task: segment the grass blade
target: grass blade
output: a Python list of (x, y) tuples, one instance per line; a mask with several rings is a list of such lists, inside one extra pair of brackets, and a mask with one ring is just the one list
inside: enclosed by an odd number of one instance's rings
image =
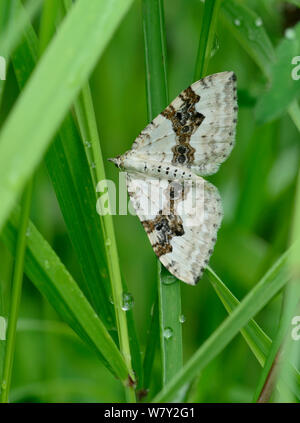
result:
[[(148, 112), (149, 122), (162, 111), (168, 104), (167, 76), (166, 71), (166, 40), (164, 22), (163, 0), (143, 0), (143, 22), (146, 68), (146, 84)], [(159, 303), (160, 338), (163, 369), (162, 379), (164, 384), (171, 379), (182, 366), (182, 330), (179, 318), (181, 310), (180, 282), (174, 278), (158, 263), (158, 281)], [(170, 279), (172, 283), (168, 283)]]
[(194, 81), (198, 80), (202, 78), (207, 75), (207, 70), (214, 38), (215, 34), (215, 28), (220, 7), (221, 3), (221, 0), (213, 0), (204, 3), (204, 10), (201, 25), (201, 31), (195, 70), (195, 76)]
[(273, 298), (288, 281), (285, 267), (289, 254), (285, 253), (274, 265), (260, 281), (248, 294), (239, 305), (212, 334), (185, 365), (182, 369), (162, 390), (154, 399), (154, 402), (165, 402), (171, 400), (176, 393), (184, 384), (188, 382), (210, 362), (219, 352), (223, 350), (226, 346), (247, 323)]
[(0, 135), (0, 195), (2, 199), (2, 206), (0, 210), (0, 227), (2, 227), (20, 191), (42, 157), (50, 141), (79, 90), (86, 80), (132, 1), (128, 0), (91, 0), (87, 3), (83, 0), (78, 0), (74, 5), (40, 62), (35, 73), (27, 85), (12, 113), (9, 117)]
[(270, 77), (270, 65), (276, 61), (276, 55), (273, 46), (268, 36), (264, 27), (261, 23), (260, 17), (241, 2), (238, 0), (227, 0), (222, 3), (222, 13), (229, 28), (245, 50), (250, 55), (254, 61), (261, 69), (263, 73)]
[[(119, 264), (118, 253), (112, 217), (111, 213), (100, 213), (100, 222), (104, 238), (104, 242), (111, 284), (112, 293), (117, 323), (118, 335), (121, 351), (127, 364), (127, 366), (130, 370), (130, 376), (133, 382), (136, 379), (132, 370), (130, 346), (128, 331), (126, 312), (123, 308), (123, 288)], [(90, 88), (88, 84), (83, 87), (82, 93), (77, 101), (76, 113), (82, 129), (84, 127), (82, 135), (87, 134), (91, 144), (92, 161), (95, 165), (95, 174), (93, 179), (100, 182), (106, 180), (105, 175), (103, 159), (92, 99)], [(129, 383), (126, 389), (127, 398), (128, 402), (135, 402), (135, 396), (133, 383)]]
[[(271, 340), (258, 325), (253, 319), (242, 330), (241, 328), (241, 333), (243, 336), (257, 359), (262, 366), (264, 365), (266, 358), (271, 346)], [(240, 303), (227, 287), (215, 273), (212, 269), (208, 268), (208, 278), (227, 311), (230, 314)]]
[[(74, 280), (55, 253), (33, 224), (29, 223), (27, 230), (27, 247), (25, 259), (25, 272), (30, 279), (41, 293), (45, 296), (58, 313), (72, 328), (80, 337), (84, 341), (95, 351), (107, 367), (123, 382), (127, 381), (128, 371), (126, 364), (123, 358), (102, 322), (99, 318)], [(11, 215), (1, 234), (1, 238), (9, 250), (13, 252), (17, 234), (17, 227), (19, 219), (19, 210), (15, 210)]]
[[(110, 328), (114, 326), (114, 319), (113, 308), (108, 300), (111, 292), (108, 279), (103, 246), (103, 237), (98, 222), (98, 216), (95, 209), (96, 197), (87, 161), (80, 137), (71, 117), (69, 115), (63, 123), (58, 134), (49, 149), (45, 157), (47, 168), (52, 181), (63, 216), (68, 229), (69, 235), (81, 266), (83, 276), (80, 286), (106, 326)], [(37, 38), (32, 27), (28, 27), (24, 39), (13, 55), (13, 63), (17, 80), (21, 89), (24, 87), (35, 65), (38, 55), (38, 43)]]
[(33, 185), (31, 180), (25, 190), (22, 201), (22, 210), (18, 227), (18, 233), (15, 254), (15, 260), (12, 284), (12, 289), (10, 309), (8, 318), (7, 335), (6, 346), (4, 358), (3, 376), (1, 386), (1, 395), (0, 399), (2, 403), (7, 403), (9, 395), (11, 382), (16, 340), (16, 330), (22, 291), (24, 264), (24, 260), (26, 248), (26, 232), (28, 224), (30, 212)]

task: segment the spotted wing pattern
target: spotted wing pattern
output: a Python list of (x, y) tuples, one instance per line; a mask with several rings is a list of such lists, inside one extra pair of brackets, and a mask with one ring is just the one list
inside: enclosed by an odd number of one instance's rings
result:
[(132, 148), (137, 156), (147, 158), (155, 156), (156, 161), (190, 168), (195, 173), (203, 176), (215, 173), (222, 162), (226, 160), (234, 145), (237, 114), (236, 75), (232, 72), (222, 72), (207, 77), (194, 83), (184, 91), (159, 115), (144, 129), (135, 141)]
[(199, 176), (198, 183), (171, 181), (165, 179), (151, 178), (136, 174), (127, 174), (127, 186), (131, 201), (135, 210), (145, 229), (155, 253), (165, 267), (177, 278), (189, 284), (194, 285), (199, 281), (213, 251), (218, 229), (223, 215), (220, 197), (216, 188)]

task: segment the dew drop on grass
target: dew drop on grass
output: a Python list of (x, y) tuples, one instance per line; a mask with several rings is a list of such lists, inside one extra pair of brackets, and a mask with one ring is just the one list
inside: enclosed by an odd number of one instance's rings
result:
[(111, 241), (108, 237), (108, 239), (106, 239), (105, 244), (108, 248), (111, 244)]
[(109, 301), (113, 306), (114, 302), (112, 296), (109, 296)]
[(169, 285), (175, 283), (177, 280), (173, 275), (169, 274), (165, 274), (162, 279), (162, 283), (166, 285)]
[(87, 148), (91, 148), (91, 143), (89, 141), (85, 141), (84, 143)]
[(49, 261), (47, 260), (45, 260), (44, 263), (46, 269), (49, 269), (50, 267)]
[(179, 321), (180, 323), (184, 323), (186, 320), (186, 318), (182, 313), (179, 317)]
[(234, 21), (235, 26), (241, 26), (241, 20), (236, 18)]
[(284, 37), (290, 40), (295, 39), (296, 34), (295, 33), (294, 29), (291, 28), (287, 28), (285, 31), (284, 35), (286, 36)]
[(263, 22), (261, 18), (259, 16), (255, 21), (256, 28), (257, 27), (261, 27), (263, 24)]
[(123, 297), (122, 310), (127, 311), (133, 308), (134, 304), (134, 299), (132, 295), (133, 294), (127, 293), (123, 293)]
[(26, 231), (26, 237), (30, 237), (31, 235), (31, 231), (29, 227), (28, 227)]
[(170, 339), (173, 335), (173, 331), (170, 327), (166, 327), (165, 329), (164, 327), (163, 335), (165, 339)]
[(96, 165), (93, 161), (91, 164), (91, 168), (94, 169), (96, 168)]

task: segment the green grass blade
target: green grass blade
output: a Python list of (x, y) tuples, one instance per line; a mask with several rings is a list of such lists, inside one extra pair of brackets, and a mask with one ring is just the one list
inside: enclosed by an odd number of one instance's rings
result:
[(144, 357), (143, 368), (144, 371), (143, 376), (143, 383), (141, 392), (139, 394), (141, 399), (147, 395), (150, 387), (151, 381), (152, 371), (156, 348), (159, 340), (157, 336), (159, 333), (159, 319), (158, 302), (157, 298), (153, 306), (152, 313), (149, 331), (147, 338), (147, 343)]
[(0, 227), (2, 227), (20, 191), (41, 159), (51, 139), (64, 117), (68, 109), (92, 70), (132, 1), (128, 0), (91, 0), (87, 2), (83, 0), (79, 0), (71, 10), (51, 44), (43, 56), (34, 74), (30, 80), (0, 134), (0, 194), (2, 201), (2, 206), (0, 210)]
[(176, 393), (184, 384), (188, 382), (210, 362), (219, 352), (223, 350), (236, 335), (281, 289), (288, 281), (285, 269), (289, 253), (285, 253), (274, 265), (260, 281), (248, 294), (240, 304), (235, 309), (204, 343), (171, 381), (163, 389), (154, 399), (154, 402), (165, 402), (171, 400)]
[(276, 50), (277, 61), (271, 66), (271, 81), (272, 81), (270, 89), (260, 97), (255, 110), (257, 121), (262, 124), (275, 119), (282, 115), (294, 101), (299, 99), (300, 95), (300, 86), (298, 80), (298, 72), (294, 72), (297, 75), (293, 76), (293, 70), (297, 70), (298, 61), (293, 64), (294, 57), (299, 56), (300, 44), (300, 23), (295, 28), (291, 29), (293, 36), (290, 38), (282, 39)]
[[(116, 346), (103, 324), (70, 274), (47, 242), (37, 230), (31, 222), (27, 229), (27, 247), (25, 261), (25, 272), (30, 279), (41, 293), (45, 296), (58, 313), (76, 332), (80, 337), (84, 341), (95, 351), (109, 369), (118, 377), (123, 381), (127, 380), (128, 372), (125, 361)], [(4, 228), (1, 234), (1, 238), (9, 250), (13, 252), (17, 234), (17, 227), (19, 216), (19, 211), (14, 211)]]
[[(164, 22), (163, 0), (143, 0), (143, 23), (146, 67), (146, 85), (148, 112), (149, 122), (167, 106), (168, 102), (167, 76), (166, 69), (166, 40)], [(158, 283), (159, 301), (160, 331), (162, 362), (163, 366), (162, 372), (162, 379), (164, 384), (171, 379), (182, 366), (182, 330), (179, 318), (181, 310), (180, 282), (171, 276), (158, 262)], [(170, 277), (173, 283), (168, 283)]]
[(194, 81), (198, 80), (206, 76), (210, 57), (214, 39), (215, 35), (215, 29), (217, 21), (218, 14), (221, 4), (221, 0), (213, 0), (204, 3), (204, 10), (201, 25), (201, 31), (199, 44), (197, 57), (195, 69), (195, 74)]
[(16, 331), (19, 312), (19, 308), (21, 299), (24, 268), (24, 260), (26, 248), (26, 232), (28, 224), (30, 212), (32, 195), (33, 183), (30, 181), (24, 192), (22, 202), (22, 211), (20, 216), (15, 254), (15, 259), (12, 284), (12, 289), (10, 309), (8, 318), (7, 335), (3, 369), (3, 373), (1, 387), (1, 395), (0, 399), (2, 403), (8, 403), (12, 374), (16, 342)]
[(6, 3), (12, 3), (9, 12), (10, 18), (5, 28), (5, 34), (1, 37), (0, 42), (0, 51), (3, 56), (9, 57), (15, 47), (22, 36), (25, 29), (27, 25), (28, 20), (30, 21), (35, 15), (39, 10), (42, 5), (44, 0), (29, 0), (27, 3), (26, 8), (21, 7), (18, 0), (11, 1)]
[[(80, 137), (71, 117), (69, 115), (63, 123), (58, 134), (49, 149), (45, 157), (47, 168), (52, 181), (63, 216), (68, 229), (69, 235), (81, 266), (83, 276), (80, 286), (106, 326), (110, 328), (114, 326), (114, 319), (113, 308), (109, 301), (110, 290), (103, 246), (103, 237), (98, 222), (98, 216), (95, 209), (96, 197), (87, 161)], [(23, 41), (13, 55), (13, 61), (16, 77), (20, 87), (23, 88), (36, 63), (38, 54), (38, 41), (32, 28), (28, 27)]]
[(222, 13), (229, 28), (245, 50), (252, 58), (257, 65), (261, 68), (262, 72), (268, 76), (270, 76), (270, 70), (271, 64), (275, 62), (276, 58), (275, 52), (273, 46), (263, 25), (259, 16), (255, 12), (251, 10), (239, 0), (227, 0), (222, 3)]
[[(251, 57), (268, 79), (271, 79), (272, 75), (272, 68), (276, 60), (276, 53), (268, 35), (259, 16), (238, 0), (226, 0), (223, 4), (222, 11), (225, 22), (243, 48)], [(297, 128), (300, 126), (299, 118), (294, 110), (297, 106), (295, 100), (291, 105), (288, 111)], [(294, 55), (298, 55), (296, 51)]]
[[(101, 225), (104, 238), (104, 242), (111, 284), (112, 294), (116, 317), (119, 341), (121, 350), (131, 374), (131, 379), (136, 380), (132, 370), (130, 345), (127, 322), (126, 312), (123, 308), (123, 286), (121, 277), (121, 273), (119, 265), (118, 253), (112, 217), (111, 214), (101, 213), (99, 221)], [(94, 170), (95, 174), (93, 180), (102, 181), (106, 180), (103, 160), (96, 120), (91, 93), (89, 85), (88, 84), (83, 87), (82, 93), (76, 103), (75, 110), (82, 129), (82, 136), (87, 136), (91, 146), (92, 163), (95, 164)], [(131, 383), (126, 388), (126, 393), (128, 402), (135, 402), (135, 396), (133, 384)]]
[[(271, 346), (271, 340), (258, 325), (253, 319), (242, 330), (241, 328), (241, 333), (260, 364), (263, 366), (265, 362), (266, 358)], [(229, 314), (239, 305), (239, 301), (237, 299), (230, 291), (227, 287), (215, 273), (212, 269), (208, 268), (207, 274), (209, 280), (223, 304)]]
[[(258, 385), (254, 399), (254, 402), (256, 402), (263, 386), (277, 352), (282, 339), (282, 330), (279, 336), (280, 341), (277, 343), (277, 338), (272, 342), (271, 340), (254, 320), (252, 318), (249, 323), (240, 331), (245, 340), (260, 364), (264, 368), (261, 374), (261, 380)], [(212, 269), (208, 268), (208, 278), (216, 292), (229, 314), (239, 305), (239, 301), (235, 297)], [(289, 361), (288, 368), (288, 373), (291, 377), (291, 381), (286, 380), (287, 378), (283, 375), (282, 379), (284, 382), (295, 394), (300, 399), (299, 392), (300, 394), (300, 375)]]

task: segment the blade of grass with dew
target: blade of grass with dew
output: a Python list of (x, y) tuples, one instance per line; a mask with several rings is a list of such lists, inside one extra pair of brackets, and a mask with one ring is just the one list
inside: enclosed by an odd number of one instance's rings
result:
[[(27, 247), (25, 259), (25, 273), (38, 289), (47, 299), (64, 321), (66, 321), (79, 336), (84, 341), (96, 352), (98, 356), (109, 370), (123, 382), (127, 381), (128, 371), (126, 364), (120, 352), (100, 319), (70, 274), (47, 242), (30, 221), (27, 231)], [(8, 249), (13, 253), (17, 235), (17, 227), (20, 211), (17, 207), (12, 213), (0, 236), (2, 240)]]
[(12, 282), (12, 291), (10, 299), (10, 305), (7, 330), (2, 379), (0, 401), (2, 403), (7, 403), (8, 401), (11, 383), (16, 343), (16, 331), (22, 292), (24, 268), (24, 261), (27, 241), (26, 232), (29, 220), (31, 205), (33, 185), (33, 181), (29, 181), (22, 198), (22, 205), (20, 217), (18, 224), (18, 232), (16, 245), (14, 253), (15, 258)]
[(87, 2), (83, 0), (79, 0), (74, 5), (40, 62), (0, 133), (0, 195), (2, 199), (2, 205), (0, 209), (0, 228), (2, 227), (17, 198), (18, 194), (41, 159), (52, 138), (62, 121), (68, 109), (103, 52), (110, 39), (132, 2), (131, 0), (91, 0)]
[[(127, 311), (123, 306), (124, 297), (123, 286), (119, 264), (118, 253), (112, 217), (111, 213), (105, 213), (100, 210), (99, 224), (101, 224), (103, 235), (110, 278), (113, 301), (115, 310), (120, 348), (129, 369), (131, 368), (130, 375), (134, 382), (135, 378), (132, 368), (130, 345), (129, 339), (127, 319), (126, 315)], [(81, 94), (75, 104), (76, 114), (82, 128), (82, 136), (87, 135), (91, 146), (91, 152), (93, 167), (95, 172), (92, 180), (102, 182), (106, 181), (104, 166), (100, 142), (89, 83), (83, 87)], [(127, 388), (127, 398), (128, 402), (135, 402), (134, 386), (130, 383)], [(101, 201), (97, 204), (102, 205)]]
[[(269, 80), (271, 79), (272, 72), (271, 68), (276, 61), (276, 54), (273, 46), (264, 27), (260, 17), (254, 12), (237, 0), (226, 0), (222, 5), (222, 15), (226, 23), (233, 34), (244, 49), (252, 58)], [(300, 124), (295, 109), (297, 109), (297, 105), (295, 101), (290, 106), (288, 111), (297, 128)]]
[(252, 58), (266, 76), (270, 77), (270, 65), (276, 61), (276, 55), (273, 46), (258, 15), (241, 2), (237, 0), (227, 0), (222, 3), (222, 15), (225, 19), (225, 22), (235, 37), (246, 51)]
[(258, 283), (247, 295), (243, 300), (203, 344), (178, 373), (162, 390), (154, 399), (153, 402), (165, 402), (170, 401), (181, 387), (195, 377), (195, 374), (202, 370), (220, 353), (237, 334), (284, 286), (288, 281), (286, 269), (285, 269), (290, 252), (289, 251), (280, 257), (274, 265)]
[(292, 30), (291, 28), (292, 34), (281, 40), (276, 50), (277, 59), (275, 63), (271, 65), (271, 88), (261, 96), (258, 101), (255, 110), (256, 119), (260, 124), (268, 122), (281, 116), (288, 108), (294, 100), (298, 100), (300, 96), (299, 71), (300, 32), (300, 24), (297, 24)]
[[(266, 357), (270, 349), (272, 341), (271, 340), (258, 325), (254, 320), (251, 320), (245, 328), (241, 329), (241, 334), (242, 334), (259, 363), (263, 366), (265, 362)], [(221, 301), (229, 314), (239, 305), (239, 301), (236, 298), (218, 276), (212, 269), (208, 267), (207, 270), (207, 275), (209, 280)]]
[[(145, 52), (146, 74), (146, 88), (148, 112), (148, 120), (150, 121), (162, 111), (167, 106), (168, 102), (166, 65), (166, 41), (164, 19), (163, 0), (143, 0), (143, 25)], [(158, 286), (160, 333), (162, 361), (162, 380), (164, 384), (172, 378), (182, 366), (182, 330), (180, 321), (181, 307), (180, 281), (173, 277), (158, 261)]]
[[(261, 366), (265, 366), (274, 344), (271, 340), (253, 319), (240, 331)], [(237, 307), (240, 303), (227, 287), (215, 273), (212, 269), (208, 267), (207, 274), (209, 280), (229, 314)], [(289, 370), (292, 376), (293, 381), (297, 386), (297, 391), (300, 392), (300, 376), (296, 369), (289, 363)], [(289, 386), (291, 386), (290, 382)]]
[[(131, 309), (130, 301), (126, 300), (127, 292), (127, 287), (125, 282), (122, 278), (119, 263), (117, 246), (112, 215), (101, 210), (101, 201), (98, 203), (100, 208), (99, 221), (103, 233), (107, 264), (110, 277), (113, 300), (117, 324), (118, 334), (121, 350), (130, 371), (131, 382), (138, 378), (138, 386), (142, 376), (141, 371), (141, 364), (140, 349), (135, 330), (133, 315)], [(104, 165), (96, 119), (90, 87), (88, 81), (83, 87), (78, 99), (75, 103), (75, 110), (83, 141), (86, 136), (90, 143), (91, 151), (86, 151), (88, 158), (89, 152), (93, 164), (90, 168), (95, 190), (98, 181), (105, 182), (106, 178)], [(129, 402), (135, 402), (135, 395), (133, 383), (129, 383), (126, 389), (126, 395)], [(64, 0), (65, 11), (68, 12), (72, 6), (71, 0)], [(131, 365), (134, 365), (134, 373)]]
[[(300, 315), (300, 267), (299, 263), (300, 249), (300, 171), (298, 174), (295, 203), (290, 233), (291, 241), (294, 242), (295, 247), (292, 251), (289, 261), (289, 266), (292, 276), (290, 284), (287, 286), (286, 291), (285, 301), (282, 318), (288, 328), (287, 332), (287, 336), (282, 347), (282, 359), (279, 363), (278, 378), (286, 376), (289, 382), (289, 385), (294, 382), (293, 387), (293, 392), (300, 392), (295, 385), (295, 381), (292, 380), (292, 373), (288, 371), (288, 363), (291, 361), (295, 366), (299, 367), (300, 363), (300, 347), (299, 339), (297, 343), (297, 337), (293, 336), (294, 322), (295, 318)], [(280, 396), (276, 398), (280, 402)]]
[[(89, 168), (77, 130), (70, 115), (64, 122), (55, 140), (46, 154), (46, 162), (67, 227), (69, 234), (82, 268), (84, 279), (80, 285), (89, 300), (108, 329), (113, 329), (115, 325), (113, 307), (109, 300), (111, 290), (108, 282), (107, 267), (104, 259), (105, 255), (103, 249), (103, 236), (99, 230), (98, 217), (95, 206), (96, 202), (95, 190), (90, 175)], [(14, 55), (14, 61), (17, 78), (21, 87), (24, 85), (36, 61), (37, 55), (37, 40), (33, 29), (29, 24), (23, 42)], [(130, 340), (133, 350), (133, 360), (136, 374), (140, 379), (141, 369), (141, 361), (139, 348), (131, 310), (127, 311), (130, 334)], [(51, 24), (43, 38), (44, 49), (55, 27)], [(54, 14), (53, 7), (57, 11), (57, 6), (50, 0), (48, 4), (49, 13)]]
[[(108, 328), (112, 328), (114, 324), (113, 306), (109, 303), (110, 290), (103, 246), (103, 238), (98, 223), (98, 217), (96, 211), (96, 198), (92, 180), (90, 176), (89, 168), (78, 132), (70, 115), (64, 121), (57, 136), (51, 145), (45, 157), (47, 168), (52, 181), (69, 234), (71, 240), (81, 266), (83, 276), (80, 286), (100, 317)], [(38, 51), (38, 42), (32, 27), (28, 27), (23, 40), (13, 55), (13, 63), (17, 80), (20, 88), (24, 86), (37, 61)]]
[(212, 48), (215, 35), (215, 29), (217, 21), (219, 11), (221, 3), (221, 0), (212, 0), (204, 3), (204, 8), (202, 20), (201, 25), (201, 31), (199, 44), (196, 62), (195, 70), (195, 74), (194, 81), (202, 78), (206, 75)]

